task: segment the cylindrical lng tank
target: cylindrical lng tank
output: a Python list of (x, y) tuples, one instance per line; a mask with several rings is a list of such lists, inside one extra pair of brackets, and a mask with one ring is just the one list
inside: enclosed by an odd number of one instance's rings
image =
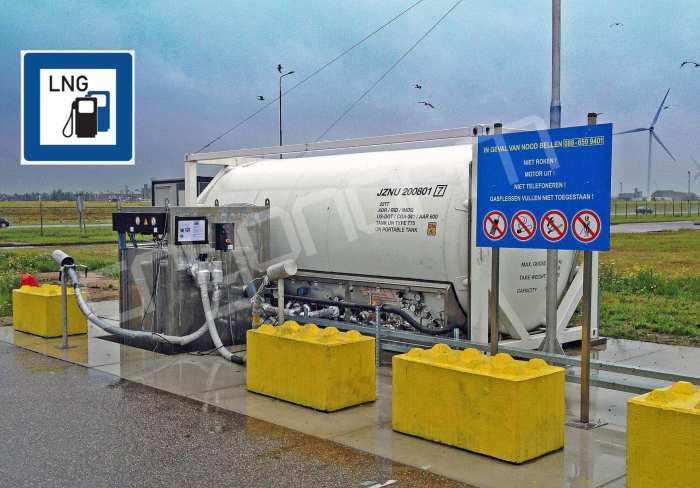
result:
[[(200, 196), (197, 203), (207, 205), (247, 204), (269, 205), (271, 210), (270, 255), (275, 260), (290, 258), (295, 260), (300, 270), (387, 278), (452, 283), (462, 308), (469, 310), (466, 281), (468, 275), (469, 237), (468, 210), (469, 175), (468, 166), (472, 156), (472, 145), (460, 144), (455, 146), (301, 157), (291, 159), (265, 159), (224, 168)], [(510, 307), (529, 331), (545, 323), (544, 308), (546, 273), (545, 251), (504, 249), (501, 254), (501, 290)], [(572, 252), (560, 252), (559, 297), (564, 293), (574, 258)], [(488, 266), (481, 266), (472, 270), (472, 287), (489, 287)], [(484, 252), (473, 247), (472, 252)]]

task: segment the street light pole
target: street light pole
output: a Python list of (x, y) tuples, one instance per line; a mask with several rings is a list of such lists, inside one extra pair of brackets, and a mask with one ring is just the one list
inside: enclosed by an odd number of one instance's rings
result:
[[(547, 249), (546, 254), (546, 315), (545, 319), (546, 325), (545, 337), (540, 346), (540, 350), (551, 353), (564, 354), (563, 348), (558, 340), (557, 333), (558, 285), (558, 251), (554, 249)], [(561, 28), (561, 0), (552, 0), (552, 63), (550, 117), (550, 128), (559, 128), (561, 124), (560, 79), (560, 50)]]
[[(294, 71), (290, 71), (280, 75), (279, 78), (279, 93), (278, 97), (279, 105), (279, 146), (281, 147), (283, 144), (283, 140), (282, 117), (282, 78), (286, 76), (294, 73)], [(282, 159), (282, 155), (280, 152), (279, 158)]]

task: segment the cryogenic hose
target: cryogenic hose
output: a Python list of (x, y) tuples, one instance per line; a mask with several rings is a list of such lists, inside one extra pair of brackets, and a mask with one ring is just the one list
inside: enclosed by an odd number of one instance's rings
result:
[[(245, 364), (244, 360), (238, 356), (235, 355), (225, 348), (222, 342), (215, 324), (214, 315), (212, 312), (208, 291), (207, 282), (202, 279), (198, 279), (203, 309), (209, 332), (213, 343), (217, 351), (227, 360), (239, 364)], [(218, 296), (221, 292), (217, 287), (214, 292), (214, 299), (215, 303), (218, 303)]]
[(173, 344), (184, 346), (198, 339), (204, 335), (208, 329), (208, 324), (206, 323), (196, 331), (185, 336), (173, 336), (150, 332), (142, 331), (134, 331), (117, 327), (108, 323), (97, 315), (83, 297), (77, 272), (73, 266), (74, 259), (61, 250), (55, 250), (52, 254), (53, 258), (57, 263), (67, 274), (73, 285), (76, 301), (81, 311), (86, 317), (91, 322), (106, 332), (117, 336), (134, 340), (146, 340), (160, 343)]
[(87, 318), (91, 322), (106, 332), (121, 337), (139, 340), (151, 340), (157, 342), (184, 346), (200, 338), (206, 333), (208, 326), (206, 323), (196, 331), (185, 336), (174, 336), (144, 331), (136, 331), (125, 329), (111, 325), (97, 315), (83, 297), (78, 276), (74, 268), (67, 268), (68, 275), (73, 284), (77, 303), (81, 311)]

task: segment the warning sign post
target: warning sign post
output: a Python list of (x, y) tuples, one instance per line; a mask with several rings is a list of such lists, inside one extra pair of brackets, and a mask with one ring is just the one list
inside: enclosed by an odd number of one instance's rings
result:
[[(581, 368), (581, 416), (576, 426), (592, 428), (589, 418), (590, 336), (593, 309), (593, 287), (594, 251), (609, 251), (611, 180), (612, 124), (596, 125), (596, 113), (588, 113), (589, 125), (540, 131), (503, 133), (500, 124), (494, 126), (494, 134), (479, 137), (476, 152), (476, 219), (483, 224), (476, 226), (476, 246), (491, 248), (491, 287), (489, 299), (489, 330), (491, 355), (498, 351), (499, 329), (498, 323), (499, 303), (500, 248), (529, 248), (553, 250), (583, 250), (583, 309)], [(548, 250), (547, 300), (547, 329), (540, 348), (551, 352), (552, 346), (558, 346), (556, 314), (556, 273), (549, 272), (549, 254)]]

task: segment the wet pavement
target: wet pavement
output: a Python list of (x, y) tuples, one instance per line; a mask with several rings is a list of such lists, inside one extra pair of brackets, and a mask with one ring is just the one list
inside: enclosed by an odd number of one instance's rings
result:
[(630, 223), (611, 225), (610, 233), (642, 233), (666, 231), (689, 230), (700, 230), (700, 225), (695, 225), (694, 221), (669, 221), (665, 222), (632, 223)]
[[(521, 487), (591, 487), (621, 488), (625, 486), (626, 428), (626, 403), (635, 394), (591, 387), (591, 419), (607, 424), (591, 431), (565, 426), (565, 448), (519, 466), (395, 432), (391, 429), (391, 370), (388, 356), (377, 374), (377, 401), (329, 414), (248, 392), (245, 386), (245, 369), (214, 356), (184, 354), (168, 356), (99, 339), (105, 333), (89, 323), (87, 335), (70, 337), (70, 350), (59, 349), (61, 339), (44, 339), (15, 331), (10, 327), (0, 327), (0, 344), (4, 342), (68, 362), (58, 362), (33, 354), (15, 360), (14, 370), (20, 368), (24, 387), (6, 388), (5, 371), (12, 371), (0, 361), (0, 433), (6, 431), (2, 423), (14, 418), (13, 437), (2, 449), (21, 444), (23, 430), (56, 432), (52, 450), (75, 441), (83, 445), (80, 435), (94, 435), (88, 448), (73, 452), (79, 458), (97, 451), (102, 438), (91, 433), (93, 428), (105, 435), (118, 454), (107, 452), (109, 463), (117, 462), (120, 472), (132, 469), (154, 484), (138, 485), (137, 475), (129, 479), (133, 486), (160, 486), (161, 475), (177, 486), (177, 482), (158, 471), (158, 462), (175, 468), (193, 458), (206, 467), (195, 471), (214, 487), (219, 481), (216, 465), (248, 481), (230, 486), (371, 486), (398, 479), (396, 486), (453, 486), (445, 478), (484, 488)], [(605, 346), (595, 348), (594, 359), (696, 375), (700, 368), (700, 348), (661, 345), (635, 341), (610, 339)], [(579, 418), (579, 384), (566, 383), (566, 420)], [(250, 441), (252, 452), (277, 452), (279, 466), (262, 454), (260, 464), (241, 467), (250, 457), (238, 447)], [(118, 302), (101, 302), (92, 304), (99, 315), (115, 317)], [(80, 379), (72, 379), (72, 390), (54, 381), (66, 368)], [(213, 429), (211, 450), (194, 451), (204, 433)], [(44, 474), (43, 455), (52, 460), (50, 450), (39, 450), (39, 466), (24, 464)], [(271, 474), (267, 483), (245, 469), (265, 469)], [(142, 457), (159, 460), (155, 465), (148, 460), (148, 471), (136, 462)], [(141, 419), (133, 430), (127, 417), (132, 413)], [(27, 447), (17, 462), (32, 463)], [(141, 431), (152, 426), (154, 430), (142, 436), (150, 443), (142, 447)], [(190, 445), (179, 437), (187, 433), (198, 440)], [(294, 437), (293, 447), (276, 440)], [(223, 425), (216, 422), (230, 413), (233, 417)], [(80, 431), (84, 415), (90, 432)], [(59, 425), (67, 422), (74, 427), (56, 431)], [(650, 388), (665, 384), (648, 379)], [(68, 413), (62, 418), (53, 403)], [(115, 461), (126, 455), (130, 465)], [(131, 445), (141, 454), (131, 458)], [(207, 464), (209, 454), (220, 464)], [(231, 439), (215, 435), (227, 433), (237, 438)], [(115, 446), (115, 437), (127, 448)], [(184, 467), (184, 479), (191, 481)], [(428, 472), (447, 478), (430, 477)], [(63, 395), (62, 388), (72, 393)], [(255, 431), (255, 439), (248, 438)]]
[[(428, 472), (246, 416), (119, 378), (111, 374), (48, 357), (0, 341), (0, 486), (15, 487), (227, 487), (349, 487), (378, 488), (382, 486), (411, 487), (449, 487), (466, 486)], [(332, 417), (326, 415), (326, 424), (334, 424)]]

